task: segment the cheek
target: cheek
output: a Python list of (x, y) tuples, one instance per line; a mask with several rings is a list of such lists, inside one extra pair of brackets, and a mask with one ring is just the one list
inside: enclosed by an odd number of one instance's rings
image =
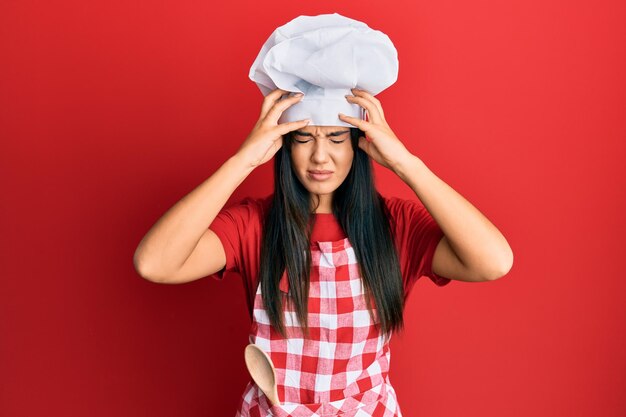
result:
[(291, 151), (291, 161), (292, 165), (295, 169), (299, 169), (302, 165), (305, 157), (303, 156), (302, 152), (297, 151), (294, 146)]
[(350, 170), (354, 157), (354, 153), (351, 147), (349, 149), (345, 150), (345, 151), (342, 156), (342, 160), (343, 164), (344, 165), (346, 170)]

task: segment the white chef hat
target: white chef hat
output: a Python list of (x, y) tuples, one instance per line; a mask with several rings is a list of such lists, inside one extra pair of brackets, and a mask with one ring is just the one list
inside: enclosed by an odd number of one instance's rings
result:
[(304, 93), (302, 99), (285, 110), (279, 119), (279, 123), (311, 119), (310, 125), (321, 125), (355, 127), (339, 119), (338, 113), (366, 120), (366, 112), (361, 106), (347, 101), (345, 95), (353, 94), (350, 88), (359, 88), (376, 95), (397, 81), (399, 67), (396, 49), (388, 36), (380, 31), (369, 28), (365, 23), (334, 13), (314, 16), (302, 15), (275, 29), (263, 46), (250, 69), (249, 78), (257, 84), (264, 96), (277, 88), (289, 91), (291, 95), (300, 92)]

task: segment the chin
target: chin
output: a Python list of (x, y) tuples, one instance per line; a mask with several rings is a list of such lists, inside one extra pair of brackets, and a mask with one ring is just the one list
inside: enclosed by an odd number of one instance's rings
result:
[(339, 186), (329, 185), (310, 185), (305, 188), (307, 188), (309, 192), (316, 194), (323, 195), (332, 194), (338, 187)]
[(320, 194), (330, 194), (338, 188), (339, 184), (326, 182), (318, 182), (307, 179), (303, 184), (304, 184), (308, 191), (313, 193)]

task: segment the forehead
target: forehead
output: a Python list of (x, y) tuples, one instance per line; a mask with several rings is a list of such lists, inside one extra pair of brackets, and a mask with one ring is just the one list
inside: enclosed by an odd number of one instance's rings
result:
[(298, 131), (309, 133), (316, 135), (321, 134), (329, 134), (335, 132), (340, 132), (349, 131), (350, 129), (349, 127), (341, 126), (331, 126), (326, 125), (322, 126), (306, 126), (302, 128), (298, 129)]

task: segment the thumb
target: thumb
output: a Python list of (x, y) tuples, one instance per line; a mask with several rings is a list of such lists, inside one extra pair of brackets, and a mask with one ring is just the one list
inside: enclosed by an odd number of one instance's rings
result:
[(291, 122), (287, 122), (279, 124), (278, 127), (278, 132), (280, 135), (284, 135), (291, 131), (301, 128), (309, 124), (311, 121), (310, 119), (306, 119), (304, 120), (300, 120)]
[(361, 137), (363, 136), (359, 137), (358, 145), (362, 150), (367, 152), (367, 148), (369, 144), (365, 137)]

